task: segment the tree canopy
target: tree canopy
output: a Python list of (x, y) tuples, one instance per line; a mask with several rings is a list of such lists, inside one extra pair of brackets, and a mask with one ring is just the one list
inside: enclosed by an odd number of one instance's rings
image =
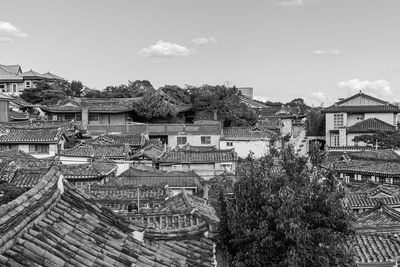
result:
[(345, 189), (332, 173), (308, 163), (306, 158), (295, 156), (291, 147), (287, 146), (278, 154), (280, 162), (277, 166), (277, 159), (270, 155), (258, 160), (249, 157), (239, 166), (232, 199), (224, 199), (221, 209), (222, 216), (219, 229), (218, 246), (231, 255), (231, 265), (236, 266), (354, 266), (354, 260), (353, 253), (346, 247), (346, 242), (353, 233), (352, 224), (354, 220), (354, 215), (346, 205), (345, 196)]
[(382, 131), (378, 130), (371, 134), (366, 134), (357, 136), (352, 140), (355, 142), (363, 142), (374, 147), (377, 146), (381, 148), (396, 148), (396, 149), (400, 147), (400, 132), (396, 130), (392, 131)]
[(51, 84), (44, 82), (37, 82), (35, 88), (27, 88), (21, 93), (20, 97), (26, 101), (33, 104), (42, 104), (47, 105), (56, 104), (60, 100), (66, 99), (68, 97), (64, 89), (69, 87), (68, 82), (61, 81), (63, 82), (58, 82)]
[(104, 89), (100, 91), (95, 89), (88, 89), (84, 91), (84, 96), (88, 98), (128, 98), (141, 97), (149, 92), (153, 92), (155, 91), (153, 87), (149, 81), (145, 80), (137, 80), (133, 82), (130, 81), (126, 84), (122, 84), (118, 86), (108, 86)]

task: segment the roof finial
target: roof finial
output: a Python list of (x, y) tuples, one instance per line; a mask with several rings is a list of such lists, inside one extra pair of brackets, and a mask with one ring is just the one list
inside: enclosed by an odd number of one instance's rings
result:
[(360, 90), (359, 92), (360, 96), (362, 94), (362, 90)]

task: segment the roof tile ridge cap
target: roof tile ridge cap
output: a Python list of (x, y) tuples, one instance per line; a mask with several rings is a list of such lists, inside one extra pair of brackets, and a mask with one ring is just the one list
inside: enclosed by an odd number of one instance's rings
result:
[(187, 194), (185, 190), (182, 190), (181, 194), (185, 203), (186, 204), (190, 207), (196, 209), (196, 206), (190, 202), (190, 200), (188, 198)]

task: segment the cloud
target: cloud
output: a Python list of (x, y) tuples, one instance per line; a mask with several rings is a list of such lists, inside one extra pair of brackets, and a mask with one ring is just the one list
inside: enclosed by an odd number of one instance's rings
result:
[(316, 50), (311, 53), (316, 56), (321, 56), (325, 55), (330, 56), (337, 56), (341, 54), (339, 53), (341, 53), (339, 49), (332, 49), (328, 50)]
[(196, 53), (196, 50), (177, 44), (166, 42), (160, 40), (155, 44), (145, 48), (143, 48), (137, 53), (142, 56), (151, 58), (164, 57), (169, 57), (188, 56), (192, 54)]
[(360, 90), (366, 93), (376, 97), (391, 97), (393, 94), (390, 83), (389, 82), (385, 80), (369, 81), (361, 81), (357, 79), (351, 79), (353, 80), (346, 81), (342, 81), (337, 84), (338, 88), (344, 89), (346, 90), (348, 94), (354, 94), (360, 91)]
[(27, 34), (23, 32), (19, 29), (10, 23), (8, 22), (0, 21), (0, 36), (2, 39), (7, 38), (11, 41), (12, 37), (22, 38), (27, 37)]
[(276, 3), (276, 5), (281, 6), (302, 6), (304, 5), (303, 0), (277, 0)]
[(8, 43), (12, 42), (12, 39), (9, 37), (0, 37), (0, 43)]
[(215, 43), (218, 41), (213, 37), (197, 37), (199, 38), (192, 39), (192, 42), (198, 45), (204, 45), (210, 43)]
[(324, 93), (319, 91), (320, 92), (316, 92), (312, 93), (312, 98), (317, 101), (321, 103), (326, 102), (328, 98), (327, 97)]

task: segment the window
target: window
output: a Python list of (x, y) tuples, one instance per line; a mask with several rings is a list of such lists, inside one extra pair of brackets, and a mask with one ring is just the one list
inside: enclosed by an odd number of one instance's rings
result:
[(92, 121), (97, 121), (98, 123), (99, 119), (99, 115), (97, 114), (89, 114), (88, 118), (89, 122)]
[(75, 117), (75, 121), (82, 121), (82, 115), (80, 114), (76, 114)]
[(181, 136), (177, 137), (177, 144), (180, 145), (185, 145), (187, 142), (187, 137), (185, 136)]
[(30, 88), (32, 84), (31, 85), (31, 81), (26, 81), (25, 83), (25, 87), (28, 88)]
[(17, 92), (17, 84), (12, 84), (12, 90), (13, 92)]
[(364, 120), (364, 114), (357, 114), (356, 116), (356, 120)]
[(335, 146), (335, 147), (340, 145), (339, 142), (339, 136), (340, 135), (336, 134), (334, 135), (333, 136), (333, 146)]
[(211, 136), (201, 136), (201, 144), (211, 144)]
[(227, 143), (226, 141), (226, 146), (229, 147), (233, 147), (233, 142), (229, 141)]
[(334, 129), (336, 129), (344, 126), (343, 123), (343, 114), (334, 114)]
[(397, 114), (394, 114), (393, 117), (393, 125), (395, 125), (396, 127), (397, 121)]
[(73, 114), (66, 114), (65, 116), (65, 120), (68, 121), (70, 121), (75, 119), (75, 115)]
[(221, 163), (221, 168), (229, 172), (232, 170), (232, 163)]
[(172, 165), (172, 170), (182, 170), (182, 165)]
[(10, 150), (16, 148), (18, 148), (18, 145), (12, 144), (1, 144), (0, 147), (0, 151)]
[(52, 115), (52, 119), (53, 121), (57, 121), (58, 120), (58, 116), (56, 115)]
[(49, 145), (47, 144), (30, 144), (29, 147), (29, 153), (49, 153)]
[(393, 178), (386, 178), (385, 181), (386, 179), (386, 183), (391, 184), (393, 184)]
[(5, 88), (6, 88), (5, 84), (0, 84), (0, 88), (1, 92), (5, 92)]

